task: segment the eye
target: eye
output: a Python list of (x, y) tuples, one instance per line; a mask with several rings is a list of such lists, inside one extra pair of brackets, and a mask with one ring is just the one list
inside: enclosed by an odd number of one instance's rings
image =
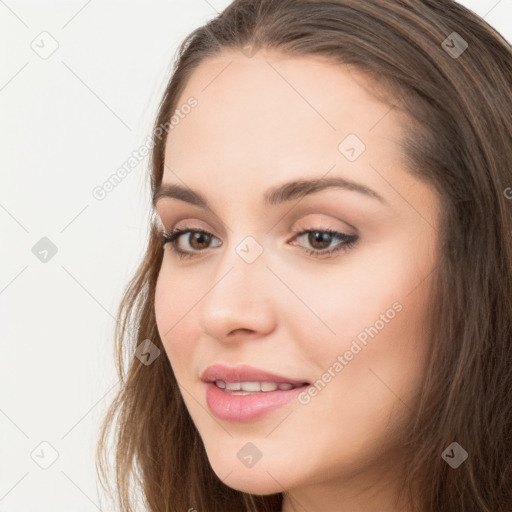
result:
[[(162, 245), (169, 243), (173, 252), (180, 258), (186, 258), (195, 256), (194, 252), (203, 251), (208, 248), (209, 242), (214, 238), (212, 234), (202, 230), (197, 230), (186, 228), (181, 229), (176, 229), (169, 235), (165, 233), (162, 236)], [(187, 250), (183, 250), (178, 247), (180, 238), (185, 234), (189, 234), (188, 241), (193, 250), (191, 251)], [(199, 248), (194, 248), (196, 243), (199, 244)], [(203, 243), (207, 247), (200, 247)], [(191, 233), (195, 235), (194, 237), (190, 237)]]
[[(335, 255), (335, 254), (347, 251), (352, 248), (358, 239), (358, 235), (350, 235), (326, 228), (327, 229), (317, 228), (319, 229), (303, 230), (298, 233), (296, 239), (306, 236), (306, 241), (313, 249), (302, 247), (302, 250), (308, 254), (318, 257), (330, 257)], [(336, 239), (339, 240), (339, 243), (326, 250)]]
[[(295, 240), (307, 235), (307, 243), (314, 247), (311, 249), (306, 247), (300, 246), (303, 251), (310, 255), (318, 257), (328, 257), (338, 253), (346, 251), (353, 247), (355, 243), (358, 239), (358, 235), (350, 235), (329, 229), (318, 228), (318, 229), (303, 230), (296, 233)], [(171, 234), (163, 233), (161, 241), (163, 246), (169, 242), (172, 250), (180, 259), (194, 257), (208, 249), (211, 241), (216, 238), (212, 234), (200, 229), (183, 228), (174, 230)], [(189, 235), (187, 239), (188, 243), (192, 250), (184, 250), (179, 247), (180, 238), (187, 234)], [(329, 249), (326, 249), (337, 239), (340, 242)], [(222, 245), (221, 241), (217, 246)], [(291, 245), (298, 245), (294, 243)]]

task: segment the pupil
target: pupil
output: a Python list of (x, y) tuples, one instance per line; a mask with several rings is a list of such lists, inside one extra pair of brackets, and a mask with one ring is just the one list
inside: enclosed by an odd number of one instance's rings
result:
[(203, 233), (193, 233), (193, 243), (190, 244), (194, 247), (194, 243), (197, 242), (200, 244), (203, 242), (204, 244), (204, 240), (201, 239), (205, 238), (206, 240), (206, 242), (208, 242), (209, 236)]
[(321, 249), (329, 246), (331, 241), (331, 236), (329, 233), (319, 232), (315, 232), (311, 235), (313, 235), (313, 239), (314, 243), (311, 243), (311, 238), (310, 241), (311, 245), (315, 248), (315, 243), (319, 241), (322, 246), (322, 239), (324, 239), (323, 242), (323, 247), (316, 247), (320, 249)]

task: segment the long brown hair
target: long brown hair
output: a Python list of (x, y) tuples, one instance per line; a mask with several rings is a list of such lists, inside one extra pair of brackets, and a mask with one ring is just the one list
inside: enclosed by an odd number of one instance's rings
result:
[[(431, 354), (416, 413), (402, 439), (409, 454), (402, 481), (416, 510), (438, 512), (469, 511), (512, 512), (512, 46), (482, 19), (452, 0), (235, 0), (218, 16), (190, 34), (181, 45), (155, 121), (151, 162), (151, 188), (153, 194), (162, 181), (166, 137), (158, 127), (168, 126), (190, 76), (204, 60), (225, 50), (270, 49), (291, 56), (326, 57), (334, 64), (351, 64), (376, 84), (380, 84), (390, 105), (404, 113), (409, 127), (402, 142), (410, 173), (432, 184), (442, 200), (438, 262), (435, 269), (431, 319)], [(154, 308), (155, 287), (163, 255), (159, 228), (153, 217), (144, 258), (126, 289), (118, 311), (115, 344), (121, 387), (104, 420), (98, 445), (97, 468), (104, 488), (109, 490), (109, 435), (113, 435), (116, 497), (121, 512), (133, 511), (137, 485), (146, 508), (151, 511), (248, 512), (280, 510), (282, 495), (254, 496), (229, 488), (213, 473), (199, 434), (189, 415), (157, 331)], [(133, 355), (137, 347), (148, 338), (163, 352), (148, 367)], [(469, 455), (456, 470), (446, 463), (440, 454), (455, 440)]]

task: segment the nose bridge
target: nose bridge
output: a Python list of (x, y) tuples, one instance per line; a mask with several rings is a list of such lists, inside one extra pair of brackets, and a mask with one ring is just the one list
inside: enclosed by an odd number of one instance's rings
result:
[[(229, 279), (237, 279), (232, 285), (239, 289), (250, 288), (262, 281), (269, 272), (265, 264), (267, 259), (264, 244), (265, 233), (258, 228), (258, 232), (248, 230), (248, 226), (259, 226), (262, 220), (254, 212), (255, 208), (248, 214), (243, 214), (244, 210), (237, 204), (233, 203), (234, 212), (231, 218), (237, 218), (237, 222), (232, 223), (225, 241), (225, 247), (220, 249), (221, 253), (216, 269), (215, 283), (225, 275)], [(247, 204), (243, 205), (247, 208)]]
[(200, 322), (204, 331), (213, 337), (221, 339), (234, 329), (245, 329), (257, 331), (264, 331), (270, 328), (272, 321), (272, 314), (273, 302), (269, 280), (272, 276), (266, 265), (265, 252), (262, 245), (252, 236), (247, 236), (240, 241), (232, 244), (223, 252), (216, 265), (214, 277), (211, 282), (209, 290), (201, 302), (200, 313)]

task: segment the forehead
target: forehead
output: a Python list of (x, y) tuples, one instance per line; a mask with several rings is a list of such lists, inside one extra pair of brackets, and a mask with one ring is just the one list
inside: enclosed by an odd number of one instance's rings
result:
[[(367, 166), (369, 157), (381, 163), (397, 163), (401, 156), (401, 150), (398, 145), (402, 135), (402, 126), (396, 113), (371, 93), (373, 85), (352, 67), (327, 61), (317, 57), (292, 57), (262, 50), (249, 59), (240, 52), (226, 52), (205, 61), (193, 72), (177, 104), (177, 111), (191, 96), (197, 100), (197, 105), (180, 116), (180, 120), (169, 132), (166, 148), (164, 181), (176, 181), (170, 169), (196, 183), (207, 182), (216, 187), (223, 172), (230, 174), (230, 180), (257, 176), (264, 181), (275, 181), (277, 176), (283, 179), (304, 175), (322, 175), (335, 165), (348, 179), (355, 171), (361, 180), (370, 179), (374, 172)], [(365, 145), (365, 153), (355, 162), (351, 162), (340, 152), (340, 143), (354, 135)]]

